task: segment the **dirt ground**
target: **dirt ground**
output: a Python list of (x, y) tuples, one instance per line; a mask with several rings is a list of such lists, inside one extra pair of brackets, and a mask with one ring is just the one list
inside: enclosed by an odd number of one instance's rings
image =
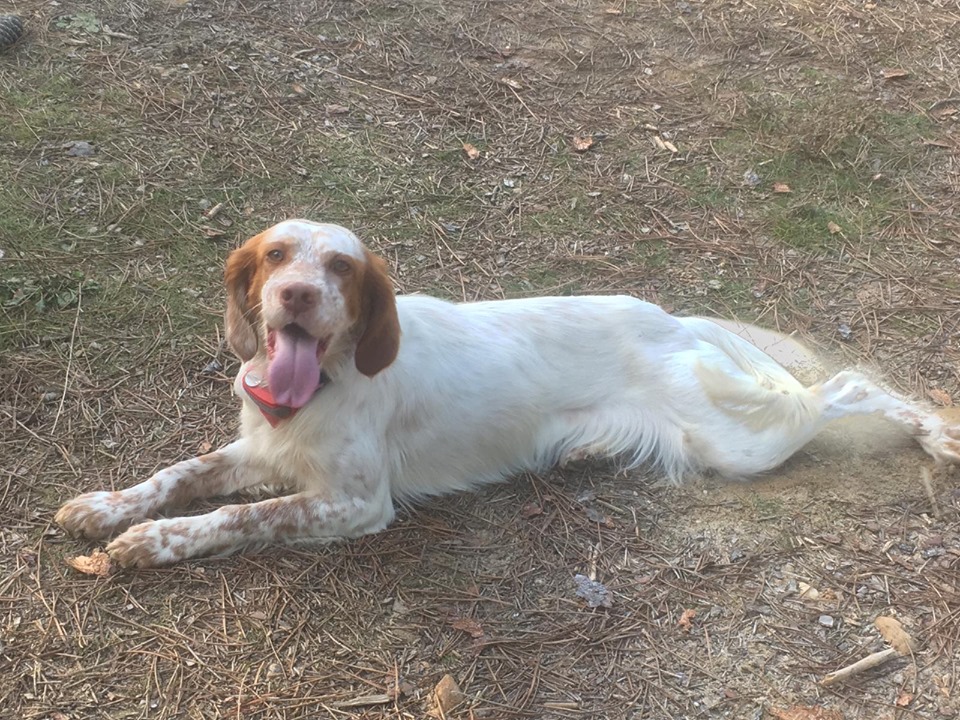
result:
[[(0, 718), (55, 720), (97, 718), (419, 718), (435, 711), (434, 687), (449, 673), (465, 696), (450, 718), (713, 718), (801, 720), (955, 718), (960, 714), (957, 638), (960, 633), (960, 500), (958, 476), (936, 472), (928, 489), (921, 481), (925, 455), (876, 421), (837, 427), (762, 482), (731, 485), (707, 478), (674, 489), (653, 475), (585, 464), (406, 510), (387, 532), (360, 540), (93, 577), (73, 571), (65, 559), (94, 550), (51, 525), (58, 504), (81, 491), (129, 486), (167, 465), (229, 441), (237, 430), (229, 382), (237, 364), (221, 344), (221, 263), (236, 242), (287, 216), (348, 224), (389, 261), (400, 290), (467, 299), (558, 293), (632, 293), (680, 313), (736, 317), (801, 337), (833, 365), (864, 365), (895, 388), (943, 407), (960, 400), (958, 361), (960, 199), (960, 8), (955, 1), (525, 0), (104, 0), (17, 1), (0, 7), (25, 17), (27, 32), (0, 63)], [(821, 686), (823, 675), (887, 647), (874, 623), (892, 616), (915, 641), (914, 651), (841, 684)], [(593, 607), (576, 593), (578, 573), (605, 586), (609, 607)]]

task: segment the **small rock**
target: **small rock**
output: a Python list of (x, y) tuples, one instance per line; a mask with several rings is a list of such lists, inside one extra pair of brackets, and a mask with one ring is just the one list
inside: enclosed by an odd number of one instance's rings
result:
[(835, 620), (832, 616), (826, 615), (820, 615), (818, 619), (819, 624), (824, 627), (829, 628), (833, 628), (835, 624)]
[(751, 168), (744, 172), (743, 176), (744, 182), (747, 186), (752, 187), (757, 187), (762, 183), (760, 176)]
[(209, 362), (203, 369), (201, 372), (203, 374), (212, 374), (221, 372), (223, 370), (223, 366), (218, 360), (214, 359)]
[(67, 156), (84, 157), (95, 155), (96, 151), (93, 145), (85, 141), (71, 141), (61, 146), (67, 150)]
[(845, 323), (841, 323), (838, 327), (838, 332), (840, 336), (841, 340), (847, 342), (851, 340), (853, 336), (853, 332), (849, 325)]
[(602, 606), (608, 608), (612, 606), (612, 599), (608, 590), (604, 585), (581, 574), (578, 574), (573, 578), (577, 586), (576, 595), (586, 601), (589, 607), (594, 608)]

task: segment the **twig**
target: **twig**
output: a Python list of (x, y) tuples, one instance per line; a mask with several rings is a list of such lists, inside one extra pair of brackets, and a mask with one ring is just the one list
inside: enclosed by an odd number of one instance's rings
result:
[(843, 682), (854, 676), (876, 667), (886, 662), (899, 654), (894, 648), (889, 648), (874, 653), (852, 664), (827, 675), (823, 679), (820, 684), (823, 686), (829, 686)]
[(67, 365), (64, 378), (63, 388), (58, 408), (50, 434), (54, 435), (62, 413), (68, 388), (74, 353), (75, 343), (81, 310), (82, 302), (82, 283), (79, 283), (77, 294), (77, 308), (70, 341)]

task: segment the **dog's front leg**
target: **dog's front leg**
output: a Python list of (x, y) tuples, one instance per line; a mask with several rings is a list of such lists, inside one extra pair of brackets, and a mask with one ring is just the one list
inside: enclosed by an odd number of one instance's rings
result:
[(395, 516), (388, 486), (385, 482), (379, 492), (359, 495), (304, 493), (247, 504), (225, 506), (205, 515), (157, 520), (136, 525), (125, 532), (108, 545), (107, 551), (118, 564), (125, 567), (148, 567), (171, 564), (185, 559), (214, 555), (229, 555), (246, 547), (303, 540), (354, 537), (379, 531), (386, 527)]
[(238, 490), (264, 481), (263, 473), (244, 462), (246, 441), (239, 440), (217, 451), (178, 463), (157, 473), (147, 480), (133, 487), (118, 491), (98, 491), (81, 495), (61, 506), (54, 520), (68, 532), (94, 539), (104, 538), (137, 522), (154, 516), (163, 509), (183, 506), (195, 499), (229, 494)]

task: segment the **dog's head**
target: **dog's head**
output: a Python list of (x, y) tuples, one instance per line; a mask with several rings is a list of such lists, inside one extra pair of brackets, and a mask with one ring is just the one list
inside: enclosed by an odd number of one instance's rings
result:
[(296, 408), (308, 402), (319, 382), (322, 364), (353, 352), (356, 369), (371, 377), (392, 363), (399, 349), (400, 331), (393, 288), (383, 261), (368, 251), (354, 234), (341, 226), (289, 219), (250, 239), (228, 257), (225, 274), (227, 294), (226, 337), (233, 351), (244, 361), (265, 354), (269, 384), (277, 401)]

